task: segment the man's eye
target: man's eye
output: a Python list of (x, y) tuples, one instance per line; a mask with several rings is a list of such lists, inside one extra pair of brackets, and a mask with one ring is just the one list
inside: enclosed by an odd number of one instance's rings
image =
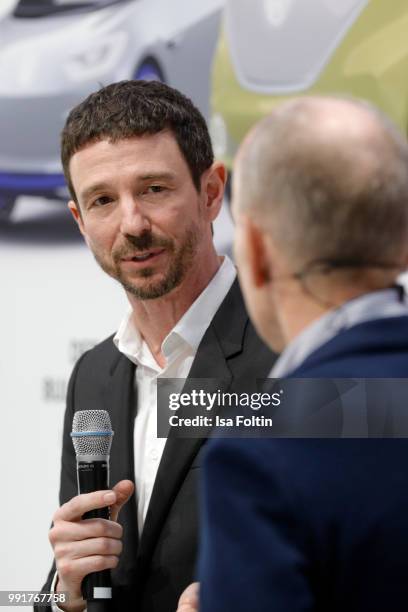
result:
[(102, 196), (93, 201), (93, 205), (98, 207), (103, 206), (110, 203), (112, 200), (112, 198), (107, 196)]
[(156, 203), (154, 204), (161, 202), (164, 198), (164, 201), (170, 189), (166, 186), (153, 184), (154, 185), (147, 185), (141, 188), (141, 191), (138, 193), (138, 197), (147, 202)]
[(147, 193), (160, 193), (164, 191), (165, 189), (163, 186), (159, 185), (151, 185), (146, 189)]

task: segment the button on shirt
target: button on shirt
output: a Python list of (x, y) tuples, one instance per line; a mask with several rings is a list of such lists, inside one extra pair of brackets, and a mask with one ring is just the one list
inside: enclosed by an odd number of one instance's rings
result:
[(162, 369), (155, 360), (148, 346), (139, 333), (131, 309), (125, 316), (113, 340), (117, 348), (136, 365), (135, 380), (137, 391), (137, 412), (134, 431), (135, 480), (138, 514), (138, 527), (141, 534), (158, 468), (166, 442), (166, 438), (157, 438), (157, 410), (156, 403), (157, 395), (156, 386), (158, 378), (187, 378), (200, 343), (215, 314), (235, 280), (236, 272), (231, 260), (225, 256), (222, 264), (208, 285), (165, 338), (161, 348), (167, 364)]

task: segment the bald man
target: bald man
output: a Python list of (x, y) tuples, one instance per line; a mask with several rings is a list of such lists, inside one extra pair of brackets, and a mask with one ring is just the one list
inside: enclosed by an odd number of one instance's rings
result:
[[(239, 151), (234, 174), (233, 213), (236, 221), (235, 252), (248, 311), (261, 337), (281, 355), (269, 376), (276, 378), (408, 378), (408, 307), (402, 288), (397, 285), (398, 274), (406, 269), (408, 258), (408, 146), (400, 134), (382, 114), (358, 101), (329, 98), (302, 98), (282, 105), (252, 130)], [(339, 439), (335, 440), (263, 439), (212, 440), (205, 461), (200, 600), (201, 612), (281, 612), (332, 611), (363, 612), (406, 611), (408, 603), (408, 442), (403, 439)], [(192, 586), (180, 602), (179, 611), (198, 609), (197, 590)]]

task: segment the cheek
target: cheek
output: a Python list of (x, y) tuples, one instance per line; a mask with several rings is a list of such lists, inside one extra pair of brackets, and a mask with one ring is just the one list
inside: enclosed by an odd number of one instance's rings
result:
[(85, 225), (84, 238), (89, 248), (94, 252), (102, 253), (111, 250), (115, 242), (115, 236), (111, 228), (103, 226), (105, 224), (99, 224), (95, 226), (93, 224)]
[(84, 229), (86, 234), (92, 242), (105, 242), (111, 240), (117, 232), (116, 225), (114, 219), (108, 218), (94, 218), (90, 215), (84, 222)]
[(200, 197), (193, 188), (189, 189), (186, 189), (182, 194), (178, 195), (172, 203), (163, 211), (166, 220), (171, 227), (186, 226), (186, 227), (204, 220), (204, 203), (201, 195)]
[(235, 262), (237, 267), (238, 275), (239, 282), (246, 301), (250, 302), (252, 298), (251, 289), (251, 284), (250, 279), (248, 262), (246, 261), (245, 254), (242, 249), (237, 246), (236, 247), (237, 243), (234, 243), (234, 250)]
[(188, 211), (187, 211), (173, 203), (174, 204), (169, 204), (158, 207), (150, 212), (147, 216), (151, 230), (153, 234), (170, 235), (176, 234), (186, 225), (188, 216)]
[(243, 232), (241, 228), (237, 225), (234, 235), (233, 251), (236, 264), (239, 271), (242, 270), (243, 275), (247, 266), (247, 260), (246, 253), (245, 242), (243, 238)]
[(251, 273), (251, 268), (248, 255), (247, 244), (243, 230), (237, 227), (234, 238), (234, 256), (238, 271), (239, 282), (246, 302), (249, 313), (253, 316), (253, 313), (256, 308), (255, 300), (256, 290), (253, 283), (253, 279)]
[(249, 313), (254, 307), (254, 289), (248, 274), (248, 268), (244, 265), (238, 268), (238, 277), (241, 289), (243, 293), (247, 306)]

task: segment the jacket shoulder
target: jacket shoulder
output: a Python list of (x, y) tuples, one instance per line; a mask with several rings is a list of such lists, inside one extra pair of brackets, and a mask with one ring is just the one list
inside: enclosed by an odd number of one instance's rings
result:
[(121, 356), (121, 354), (113, 343), (114, 333), (84, 353), (77, 362), (78, 369), (88, 368), (109, 369), (114, 365)]
[(113, 374), (118, 373), (124, 368), (128, 369), (134, 366), (123, 354), (119, 352), (113, 342), (113, 334), (83, 354), (77, 362), (72, 373), (69, 388), (71, 392), (75, 389), (76, 394), (86, 389), (88, 395), (91, 389), (93, 392), (106, 384)]
[(399, 316), (365, 322), (354, 326), (341, 332), (322, 346), (318, 348), (295, 370), (291, 373), (291, 377), (367, 377), (408, 377), (408, 340), (408, 316)]

